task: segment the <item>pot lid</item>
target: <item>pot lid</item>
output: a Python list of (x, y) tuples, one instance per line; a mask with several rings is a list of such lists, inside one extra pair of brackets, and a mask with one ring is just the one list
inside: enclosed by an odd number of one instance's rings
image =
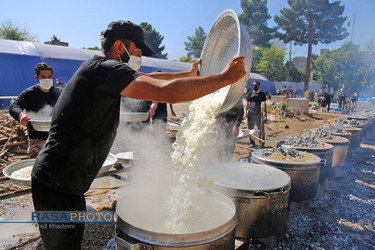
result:
[(233, 162), (229, 162), (225, 163), (221, 163), (210, 166), (202, 170), (203, 174), (219, 185), (234, 189), (254, 191), (267, 191), (278, 190), (288, 185), (291, 180), (288, 174), (283, 171), (271, 166), (260, 164), (249, 163)]

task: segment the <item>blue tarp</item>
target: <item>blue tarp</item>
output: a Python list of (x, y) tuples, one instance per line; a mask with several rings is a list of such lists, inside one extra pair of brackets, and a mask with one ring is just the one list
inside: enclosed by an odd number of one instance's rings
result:
[[(58, 78), (66, 84), (70, 79), (82, 63), (96, 55), (101, 55), (101, 51), (88, 50), (82, 49), (36, 43), (24, 41), (17, 41), (0, 39), (0, 96), (17, 96), (25, 89), (37, 83), (34, 77), (35, 73), (34, 69), (36, 64), (40, 62), (45, 62), (49, 64), (53, 67), (54, 75), (54, 79)], [(142, 57), (142, 66), (139, 71), (149, 73), (158, 70), (169, 72), (184, 71), (190, 69), (191, 64), (187, 63), (154, 58)], [(9, 100), (0, 100), (0, 105), (9, 106)]]
[(273, 83), (267, 78), (259, 74), (255, 73), (250, 73), (249, 81), (248, 82), (246, 86), (246, 87), (249, 91), (253, 91), (253, 87), (252, 84), (255, 80), (256, 81), (260, 82), (260, 90), (264, 92), (267, 90), (271, 95), (276, 95), (276, 90)]

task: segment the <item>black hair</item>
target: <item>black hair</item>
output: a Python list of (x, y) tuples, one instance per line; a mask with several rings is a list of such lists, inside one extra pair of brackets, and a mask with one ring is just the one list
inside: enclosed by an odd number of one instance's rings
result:
[(253, 81), (258, 85), (260, 85), (260, 82), (258, 81)]
[(131, 40), (120, 38), (104, 37), (101, 42), (101, 45), (104, 52), (109, 52), (115, 42), (118, 40), (122, 41), (126, 48), (127, 49), (129, 49), (130, 43), (131, 45)]
[(38, 63), (35, 67), (35, 75), (38, 77), (40, 75), (40, 71), (43, 70), (50, 70), (53, 74), (53, 70), (52, 67), (48, 64), (44, 62), (40, 62), (42, 63)]

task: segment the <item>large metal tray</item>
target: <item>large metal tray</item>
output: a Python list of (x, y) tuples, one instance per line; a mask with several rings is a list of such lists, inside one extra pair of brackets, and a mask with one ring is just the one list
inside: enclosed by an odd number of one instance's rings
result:
[(213, 24), (206, 38), (201, 55), (202, 60), (200, 70), (200, 75), (203, 76), (221, 72), (227, 64), (233, 57), (240, 56), (245, 56), (245, 63), (246, 75), (237, 82), (229, 86), (223, 88), (217, 91), (226, 91), (227, 93), (219, 113), (223, 113), (231, 109), (238, 101), (241, 97), (249, 79), (252, 61), (252, 46), (249, 34), (245, 28), (240, 23), (237, 15), (233, 10), (229, 9), (222, 12)]
[(31, 185), (31, 172), (30, 175), (30, 179), (28, 180), (21, 178), (16, 178), (11, 176), (14, 171), (24, 168), (31, 165), (34, 165), (35, 159), (28, 159), (24, 160), (21, 160), (17, 162), (12, 163), (3, 169), (3, 174), (12, 182), (17, 185), (30, 187)]
[(120, 115), (120, 120), (124, 122), (139, 122), (146, 121), (148, 119), (149, 115), (149, 113), (145, 112), (121, 112)]

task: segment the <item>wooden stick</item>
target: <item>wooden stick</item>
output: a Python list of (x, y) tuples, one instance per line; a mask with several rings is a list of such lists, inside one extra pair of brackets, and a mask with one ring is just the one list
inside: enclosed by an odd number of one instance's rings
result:
[[(262, 141), (264, 144), (265, 142), (265, 141), (258, 137), (249, 133), (245, 136), (240, 138), (241, 139), (245, 137), (250, 136), (254, 138), (255, 139)], [(240, 139), (235, 139), (238, 140)]]
[(6, 144), (6, 148), (9, 148), (10, 147), (22, 145), (26, 143), (26, 141), (17, 141), (19, 142), (14, 142)]
[(13, 192), (11, 193), (0, 195), (0, 200), (2, 200), (10, 198), (19, 196), (31, 193), (31, 188), (23, 190)]
[(265, 141), (258, 137), (254, 135), (250, 134), (248, 135), (252, 137), (255, 139), (257, 139), (263, 142), (264, 144), (265, 142)]
[(86, 197), (89, 196), (97, 195), (105, 193), (106, 193), (110, 190), (102, 190), (104, 191), (90, 193), (86, 193), (84, 196)]

